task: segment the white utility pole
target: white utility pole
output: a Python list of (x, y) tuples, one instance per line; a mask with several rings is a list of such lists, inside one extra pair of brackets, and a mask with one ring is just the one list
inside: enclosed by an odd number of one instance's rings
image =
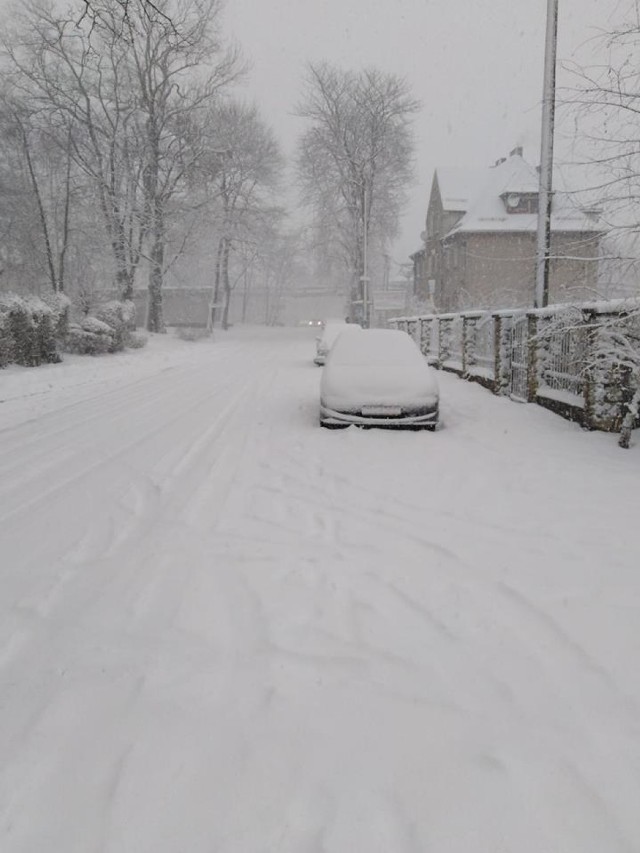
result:
[(551, 221), (555, 108), (558, 0), (547, 0), (547, 14), (545, 50), (540, 163), (537, 236), (535, 308), (545, 307), (549, 300), (549, 265), (551, 234)]

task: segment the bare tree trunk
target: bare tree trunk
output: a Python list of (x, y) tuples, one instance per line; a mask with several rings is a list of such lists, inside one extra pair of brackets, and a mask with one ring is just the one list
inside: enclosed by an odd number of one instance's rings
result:
[(230, 238), (223, 238), (224, 243), (222, 257), (222, 265), (221, 274), (224, 293), (224, 303), (222, 321), (221, 325), (224, 330), (229, 329), (229, 321), (228, 323), (231, 293), (231, 289), (229, 277), (229, 264)]
[(58, 261), (58, 273), (57, 278), (58, 288), (60, 292), (64, 292), (65, 270), (65, 262), (69, 239), (69, 228), (71, 208), (71, 159), (70, 150), (71, 130), (69, 129), (67, 138), (68, 142), (67, 158), (65, 180), (65, 190), (64, 211), (62, 229), (62, 244), (59, 250)]
[(119, 234), (112, 240), (112, 248), (116, 264), (116, 287), (119, 299), (126, 300), (133, 300), (133, 273), (126, 261), (126, 247), (124, 243), (124, 235)]
[(213, 332), (215, 325), (218, 304), (220, 296), (221, 268), (223, 245), (223, 238), (220, 238), (217, 245), (215, 266), (214, 285), (212, 299), (210, 306), (209, 313), (208, 323), (207, 327), (209, 332)]
[(33, 190), (37, 205), (39, 216), (45, 247), (49, 277), (53, 292), (59, 292), (59, 285), (56, 274), (53, 254), (53, 250), (50, 237), (46, 214), (32, 158), (26, 131), (22, 124), (23, 123), (19, 123), (27, 166)]
[(243, 324), (246, 323), (246, 319), (248, 306), (249, 288), (249, 284), (250, 282), (248, 269), (245, 268), (243, 276), (243, 295), (242, 306), (241, 321)]
[(164, 223), (164, 217), (161, 202), (156, 199), (153, 222), (152, 238), (153, 242), (150, 254), (149, 295), (149, 304), (147, 320), (147, 330), (151, 332), (162, 333), (166, 332), (166, 328), (163, 313), (163, 296), (162, 292), (164, 265), (164, 250), (165, 246)]

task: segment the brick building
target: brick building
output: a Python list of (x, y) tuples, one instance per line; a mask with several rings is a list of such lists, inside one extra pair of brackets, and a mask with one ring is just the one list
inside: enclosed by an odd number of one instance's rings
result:
[[(438, 169), (434, 174), (423, 236), (424, 254), (413, 253), (415, 297), (426, 300), (431, 290), (437, 310), (446, 312), (470, 309), (532, 306), (535, 288), (538, 193), (538, 173), (522, 158), (522, 149), (518, 147), (488, 170)], [(596, 212), (580, 209), (569, 194), (557, 192), (553, 198), (551, 228), (550, 302), (568, 302), (589, 300), (597, 297), (599, 245), (603, 230)]]

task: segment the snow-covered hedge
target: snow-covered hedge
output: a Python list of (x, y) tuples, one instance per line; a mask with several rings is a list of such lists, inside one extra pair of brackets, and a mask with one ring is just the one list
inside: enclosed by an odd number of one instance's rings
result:
[(79, 324), (70, 324), (65, 341), (65, 348), (67, 352), (83, 355), (98, 355), (114, 351), (114, 330), (107, 324), (94, 317), (87, 317)]
[(24, 298), (14, 294), (0, 295), (0, 367), (10, 363), (14, 363), (26, 366), (35, 366), (45, 363), (56, 363), (60, 361), (58, 331), (64, 324), (63, 316), (68, 307), (62, 302), (53, 307), (38, 297), (31, 296)]
[(133, 302), (122, 302), (113, 300), (98, 306), (95, 312), (95, 316), (106, 324), (114, 331), (112, 347), (112, 352), (119, 351), (129, 345), (129, 336), (135, 330), (136, 316), (136, 310)]
[(80, 321), (69, 326), (65, 341), (65, 348), (69, 353), (95, 355), (122, 351), (125, 347), (142, 348), (147, 342), (147, 337), (135, 332), (136, 312), (134, 302), (121, 302), (113, 300), (97, 306), (94, 316), (87, 316)]
[(5, 367), (11, 362), (13, 349), (12, 346), (12, 340), (9, 333), (9, 318), (0, 308), (0, 369)]
[(35, 366), (45, 363), (56, 363), (61, 361), (60, 351), (94, 355), (122, 350), (125, 346), (133, 348), (142, 348), (147, 342), (147, 337), (135, 332), (136, 310), (133, 302), (109, 302), (97, 307), (96, 316), (83, 318), (77, 323), (70, 322), (71, 301), (62, 294), (49, 294), (41, 298), (33, 296), (22, 297), (15, 294), (2, 294), (0, 298), (0, 368), (12, 363), (28, 366)]

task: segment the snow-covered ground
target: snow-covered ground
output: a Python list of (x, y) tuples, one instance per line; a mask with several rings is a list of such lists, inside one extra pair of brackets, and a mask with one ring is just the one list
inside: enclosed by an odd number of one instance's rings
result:
[(439, 375), (444, 428), (436, 434), (321, 430), (317, 425), (318, 368), (313, 367), (314, 339), (308, 330), (234, 330), (212, 343), (153, 337), (147, 350), (100, 358), (68, 358), (64, 364), (31, 371), (13, 367), (0, 372), (0, 845), (2, 853), (514, 853), (630, 853), (640, 851), (640, 447), (621, 452), (612, 436), (586, 433), (538, 407), (517, 405), (448, 375)]

